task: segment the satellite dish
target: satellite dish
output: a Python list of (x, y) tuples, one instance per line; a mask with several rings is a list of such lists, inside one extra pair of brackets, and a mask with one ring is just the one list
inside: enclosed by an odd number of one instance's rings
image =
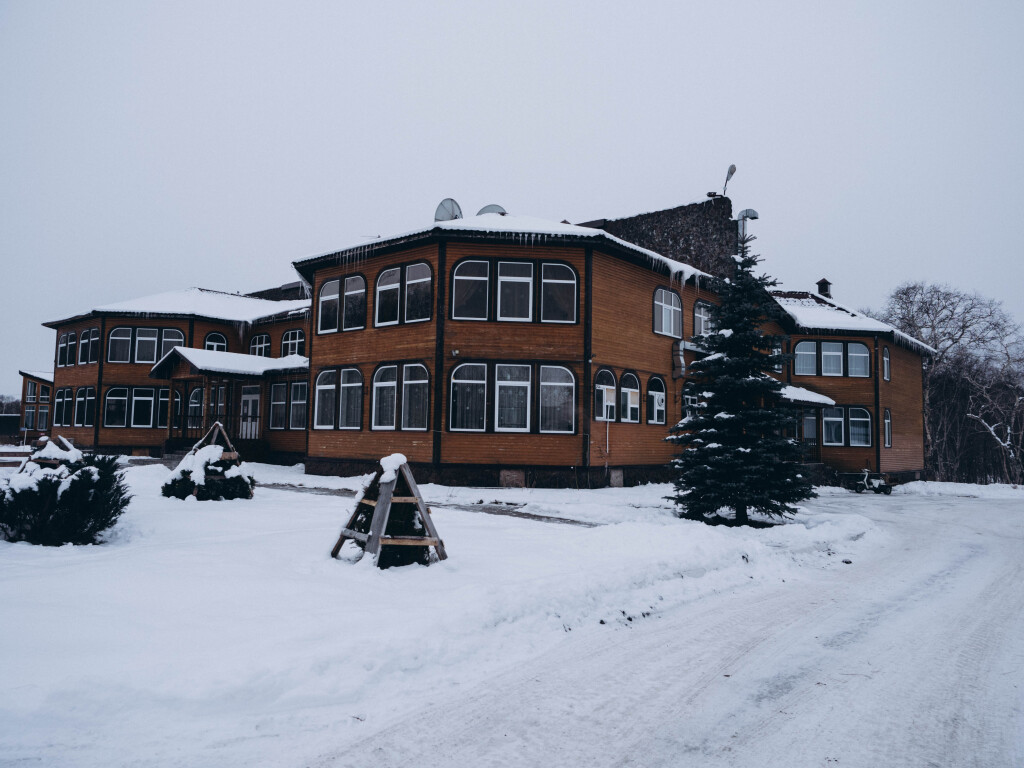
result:
[(485, 206), (478, 211), (478, 216), (489, 213), (495, 213), (501, 215), (507, 215), (507, 211), (501, 206), (497, 204), (490, 204)]
[(435, 212), (434, 219), (436, 222), (453, 220), (463, 218), (462, 210), (458, 203), (453, 198), (445, 198), (438, 206)]

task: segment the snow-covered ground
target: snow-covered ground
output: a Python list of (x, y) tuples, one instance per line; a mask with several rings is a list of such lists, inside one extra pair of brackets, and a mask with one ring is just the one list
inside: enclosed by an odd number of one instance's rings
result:
[[(717, 529), (673, 518), (663, 485), (597, 491), (423, 487), (450, 557), (443, 563), (388, 570), (329, 559), (329, 551), (355, 500), (351, 498), (258, 487), (254, 501), (182, 502), (158, 496), (166, 468), (150, 465), (127, 470), (136, 498), (104, 546), (53, 549), (0, 543), (0, 659), (0, 765), (97, 766), (144, 765), (388, 766), (393, 765), (522, 766), (1018, 766), (1024, 764), (1024, 588), (1024, 491), (1010, 488), (907, 486), (889, 498), (827, 489), (790, 524), (767, 530)], [(363, 479), (308, 478), (297, 468), (254, 466), (258, 482), (357, 490)], [(583, 527), (466, 511), (462, 507), (479, 502), (602, 525)]]

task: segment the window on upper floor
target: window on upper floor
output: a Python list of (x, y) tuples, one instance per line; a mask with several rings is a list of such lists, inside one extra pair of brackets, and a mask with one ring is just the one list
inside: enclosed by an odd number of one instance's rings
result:
[(870, 376), (870, 354), (867, 346), (861, 343), (851, 342), (847, 346), (847, 375), (853, 377), (866, 377)]
[(112, 363), (129, 363), (131, 358), (131, 347), (132, 333), (131, 328), (119, 327), (111, 330), (108, 336), (108, 353), (107, 362)]
[(430, 266), (425, 263), (417, 263), (405, 266), (406, 279), (405, 292), (405, 323), (411, 323), (425, 321), (431, 319), (432, 282)]
[(75, 365), (77, 345), (77, 334), (74, 332), (68, 332), (67, 349), (67, 365), (71, 366)]
[(574, 433), (575, 402), (575, 380), (571, 372), (566, 367), (541, 365), (540, 370), (540, 395), (539, 431), (543, 433)]
[(840, 342), (821, 342), (821, 368), (823, 376), (843, 376), (843, 344)]
[(454, 269), (452, 285), (453, 302), (452, 307), (452, 318), (460, 320), (484, 320), (488, 319), (489, 279), (489, 261), (461, 261)]
[(653, 320), (653, 328), (655, 333), (676, 338), (682, 338), (682, 306), (680, 298), (675, 292), (659, 287), (654, 293)]
[(782, 340), (777, 338), (772, 340), (771, 347), (771, 356), (775, 358), (778, 361), (771, 366), (774, 373), (783, 373), (783, 344)]
[(817, 374), (817, 346), (815, 342), (811, 341), (802, 341), (796, 344), (794, 352), (794, 374), (799, 375), (810, 375), (812, 376)]
[(711, 317), (711, 305), (705, 302), (696, 302), (694, 305), (694, 321), (693, 325), (694, 329), (693, 335), (698, 336), (712, 333), (714, 329)]
[(473, 363), (459, 365), (452, 373), (449, 413), (450, 417), (450, 430), (455, 431), (484, 431), (486, 427), (486, 365)]
[(160, 357), (162, 358), (172, 349), (180, 346), (184, 346), (185, 340), (184, 334), (181, 330), (173, 328), (164, 328), (162, 334)]
[(259, 334), (252, 337), (250, 343), (249, 354), (257, 356), (270, 357), (271, 340), (269, 334)]
[(657, 376), (653, 376), (649, 379), (648, 386), (647, 411), (647, 423), (654, 424), (664, 425), (666, 422), (666, 386), (664, 380)]
[(376, 283), (375, 306), (375, 319), (374, 324), (379, 327), (398, 324), (399, 318), (400, 268), (391, 268), (380, 273)]
[(339, 293), (340, 281), (336, 279), (325, 282), (321, 288), (319, 299), (317, 333), (334, 332), (338, 330), (339, 310)]
[(281, 351), (281, 356), (300, 355), (305, 355), (305, 346), (304, 331), (300, 329), (287, 330), (282, 336)]
[(498, 273), (497, 314), (498, 320), (524, 322), (532, 321), (533, 271), (533, 264), (528, 262), (498, 262)]
[(49, 402), (50, 398), (50, 385), (42, 385), (40, 389), (39, 402)]
[(37, 390), (38, 386), (36, 382), (32, 381), (28, 381), (26, 384), (26, 389), (25, 402), (35, 403), (37, 399)]
[(58, 342), (57, 365), (59, 367), (63, 367), (67, 365), (67, 334), (65, 333), (59, 336)]
[(528, 432), (530, 428), (530, 417), (531, 365), (519, 365), (497, 364), (495, 372), (495, 431), (504, 432)]
[(892, 447), (892, 423), (890, 410), (888, 408), (884, 410), (884, 446), (888, 448)]
[(79, 342), (78, 363), (83, 364), (94, 363), (98, 361), (99, 347), (99, 328), (93, 328), (82, 331)]
[(159, 330), (154, 328), (138, 328), (135, 332), (135, 363), (155, 363), (157, 360)]
[(542, 263), (541, 268), (541, 322), (564, 323), (576, 323), (577, 294), (576, 273), (567, 265), (555, 263)]
[(595, 391), (594, 406), (594, 419), (598, 421), (615, 421), (616, 383), (614, 375), (608, 369), (603, 369), (595, 375), (594, 384)]
[(366, 317), (366, 286), (364, 278), (360, 275), (345, 277), (344, 291), (343, 331), (365, 329)]
[(218, 332), (212, 332), (207, 335), (204, 342), (204, 349), (212, 351), (227, 351), (227, 342), (225, 336)]
[(620, 418), (622, 422), (639, 423), (640, 419), (640, 386), (637, 377), (631, 373), (623, 373), (620, 382)]
[(889, 350), (886, 346), (883, 350), (882, 358), (883, 368), (883, 379), (888, 382), (891, 378), (890, 355)]

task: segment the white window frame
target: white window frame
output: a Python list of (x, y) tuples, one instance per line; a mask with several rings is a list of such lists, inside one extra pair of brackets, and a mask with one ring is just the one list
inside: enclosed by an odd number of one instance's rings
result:
[[(576, 389), (575, 382), (575, 377), (569, 369), (563, 366), (551, 366), (541, 365), (540, 370), (539, 389), (539, 402), (538, 425), (540, 433), (549, 434), (575, 434), (576, 401), (575, 394)], [(549, 429), (544, 427), (543, 416), (545, 397), (545, 391), (557, 388), (567, 388), (571, 390), (570, 428), (566, 430)], [(545, 371), (562, 371), (566, 373), (571, 381), (568, 382), (544, 382)]]
[[(331, 369), (320, 371), (315, 381), (314, 394), (314, 413), (313, 428), (317, 430), (335, 429), (338, 421), (337, 404), (337, 389), (338, 371)], [(335, 403), (335, 412), (333, 421), (329, 424), (325, 424), (321, 423), (321, 411), (320, 406), (321, 396), (320, 392), (328, 390), (332, 392), (331, 398)], [(332, 375), (335, 377), (333, 383), (329, 384), (321, 383), (324, 378)]]
[(45, 405), (39, 405), (37, 411), (36, 429), (41, 432), (49, 429), (49, 407)]
[[(870, 351), (866, 345), (860, 342), (849, 342), (847, 345), (847, 373), (849, 377), (865, 378), (870, 377), (871, 373), (870, 355)], [(866, 369), (864, 373), (854, 373), (853, 359), (856, 358), (863, 358), (864, 367)], [(863, 352), (858, 351), (862, 349)]]
[[(204, 387), (193, 387), (188, 396), (188, 400), (184, 416), (185, 420), (186, 429), (201, 429), (204, 423), (205, 391)], [(193, 426), (194, 421), (198, 423)]]
[[(131, 416), (130, 420), (131, 428), (152, 428), (155, 420), (156, 392), (154, 388), (133, 388), (131, 402)], [(150, 420), (148, 424), (144, 423), (142, 424), (136, 423), (136, 404), (145, 401), (149, 401), (150, 405)]]
[[(289, 430), (304, 430), (307, 428), (308, 416), (308, 382), (304, 381), (294, 381), (290, 383), (289, 392), (288, 423)], [(295, 409), (297, 405), (302, 407), (303, 417), (298, 425), (296, 424), (295, 413)]]
[[(533, 298), (534, 264), (530, 262), (514, 261), (499, 261), (497, 267), (497, 320), (504, 322), (533, 322)], [(514, 283), (528, 283), (529, 308), (527, 317), (503, 317), (501, 302), (502, 284), (507, 282)], [(525, 266), (530, 268), (530, 277), (516, 276), (502, 276), (501, 269), (503, 265)]]
[[(449, 430), (455, 432), (474, 432), (481, 433), (486, 431), (487, 366), (483, 363), (463, 363), (455, 368), (452, 372), (450, 385), (448, 410), (449, 414)], [(457, 383), (482, 387), (482, 395), (484, 406), (482, 411), (484, 415), (483, 425), (479, 428), (454, 427), (453, 420), (454, 389)], [(475, 366), (483, 369), (483, 379), (458, 379), (458, 371), (469, 366)]]
[[(541, 264), (541, 282), (540, 299), (541, 303), (540, 318), (542, 323), (565, 324), (575, 324), (578, 304), (578, 290), (576, 274), (572, 268), (565, 264), (556, 262), (546, 262)], [(568, 285), (573, 285), (572, 318), (567, 320), (555, 320), (545, 318), (545, 288), (547, 284)], [(567, 270), (571, 275), (571, 279), (551, 278), (545, 276), (545, 272), (550, 267)]]
[[(432, 320), (432, 309), (431, 302), (428, 300), (428, 312), (426, 317), (419, 318), (410, 320), (408, 315), (409, 289), (410, 285), (425, 283), (429, 285), (432, 281), (432, 273), (430, 266), (427, 262), (418, 262), (406, 266), (405, 269), (406, 280), (404, 294), (405, 303), (403, 308), (404, 312), (404, 321), (408, 324), (426, 322)], [(410, 270), (416, 267), (424, 267), (427, 273), (426, 277), (418, 278), (409, 278)], [(433, 294), (431, 290), (431, 299)]]
[(88, 364), (92, 344), (91, 333), (92, 329), (84, 329), (80, 336), (78, 344), (78, 359), (77, 361), (79, 365)]
[(36, 431), (36, 411), (35, 407), (26, 407), (24, 414), (24, 426), (27, 431)]
[[(340, 324), (341, 315), (340, 288), (340, 279), (333, 279), (325, 282), (321, 287), (319, 294), (317, 305), (317, 334), (337, 332)], [(330, 301), (332, 300), (337, 303), (336, 317), (336, 321), (333, 327), (325, 327), (323, 320), (323, 306), (325, 301)]]
[[(120, 364), (123, 363), (130, 363), (132, 350), (132, 329), (129, 327), (116, 327), (109, 332), (107, 345), (108, 349), (107, 362)], [(115, 340), (121, 342), (127, 341), (127, 353), (124, 359), (113, 359), (114, 344)]]
[(57, 367), (66, 367), (67, 363), (67, 339), (68, 333), (59, 335), (57, 351)]
[[(425, 366), (421, 364), (404, 364), (403, 369), (402, 396), (402, 425), (401, 427), (403, 431), (428, 431), (430, 423), (430, 399), (429, 372)], [(409, 386), (423, 386), (426, 390), (427, 395), (426, 402), (426, 411), (424, 421), (424, 425), (421, 427), (407, 426), (406, 421), (406, 405)], [(424, 378), (410, 381), (409, 376), (410, 369), (418, 369), (422, 370)]]
[(886, 408), (884, 411), (884, 447), (888, 448), (892, 448), (892, 421), (890, 409)]
[(67, 366), (73, 366), (76, 364), (78, 341), (78, 337), (76, 332), (72, 331), (67, 333)]
[(883, 364), (883, 378), (886, 382), (891, 380), (891, 366), (890, 353), (888, 347), (884, 347), (883, 350), (882, 360)]
[[(371, 431), (395, 431), (397, 423), (398, 400), (397, 379), (398, 369), (397, 365), (387, 365), (379, 368), (375, 371), (372, 382), (371, 415)], [(390, 426), (378, 424), (378, 391), (390, 387), (394, 392)], [(394, 371), (395, 379), (390, 381), (378, 381), (382, 373), (389, 370)]]
[[(496, 432), (509, 432), (526, 433), (530, 431), (531, 419), (531, 409), (532, 367), (527, 364), (499, 364), (495, 366), (494, 428)], [(501, 391), (506, 388), (526, 389), (526, 405), (525, 409), (526, 421), (525, 427), (503, 427), (500, 422), (499, 415), (499, 407), (501, 399)], [(498, 370), (506, 368), (526, 370), (527, 377), (525, 381), (501, 381)]]
[[(490, 293), (489, 286), (490, 262), (470, 259), (459, 262), (453, 270), (452, 291), (452, 319), (457, 320), (484, 321), (488, 320), (489, 314), (489, 305)], [(459, 281), (477, 281), (485, 283), (484, 297), (485, 297), (483, 317), (476, 317), (460, 316), (456, 314), (456, 299)], [(460, 276), (459, 272), (464, 266), (471, 264), (484, 264), (486, 276)]]
[[(822, 411), (821, 421), (822, 439), (822, 446), (844, 446), (846, 434), (845, 415), (845, 409), (842, 407), (825, 407)], [(828, 432), (827, 425), (830, 423), (839, 423), (840, 439), (838, 442), (832, 441), (828, 441)], [(838, 411), (838, 415), (828, 415), (828, 411)]]
[[(849, 445), (852, 447), (872, 447), (872, 433), (871, 414), (867, 409), (858, 407), (852, 407), (847, 409), (847, 413), (849, 424)], [(866, 422), (866, 428), (867, 442), (854, 442), (854, 437), (853, 422)], [(856, 411), (865, 414), (862, 416), (853, 416)]]
[[(621, 423), (640, 423), (640, 383), (638, 377), (630, 372), (624, 372), (620, 378), (619, 390), (620, 394), (620, 401), (619, 406)], [(627, 378), (635, 382), (635, 386), (626, 386)], [(635, 408), (635, 418), (632, 416)]]
[[(617, 395), (616, 377), (613, 372), (606, 367), (597, 372), (594, 378), (595, 397), (594, 410), (594, 421), (611, 422), (616, 421)], [(612, 381), (611, 385), (597, 383), (603, 373), (607, 373)], [(599, 414), (597, 405), (598, 401), (598, 393), (600, 393), (600, 400), (602, 407)]]
[(714, 328), (711, 318), (711, 306), (708, 302), (699, 301), (694, 303), (694, 323), (693, 336), (697, 336), (710, 334), (714, 332)]
[[(76, 427), (85, 427), (87, 402), (86, 398), (87, 394), (87, 387), (80, 387), (75, 392), (72, 423)], [(79, 411), (79, 404), (81, 404), (81, 415)]]
[(253, 336), (250, 341), (249, 354), (257, 356), (267, 357), (271, 357), (271, 340), (269, 334), (264, 333)]
[[(124, 428), (128, 425), (129, 416), (128, 397), (129, 391), (127, 387), (112, 387), (105, 393), (103, 408), (103, 427), (108, 428)], [(108, 403), (112, 400), (124, 400), (124, 423), (120, 424), (111, 424), (107, 422), (108, 412)], [(124, 396), (112, 396), (113, 392), (124, 392)]]
[[(375, 285), (374, 320), (374, 327), (385, 327), (399, 324), (401, 317), (401, 270), (398, 266), (383, 270), (377, 278)], [(380, 318), (381, 296), (382, 291), (392, 291), (396, 293), (395, 308), (395, 319), (382, 322)], [(382, 286), (382, 281), (392, 272), (395, 276), (395, 282)]]
[[(808, 340), (803, 340), (794, 345), (793, 372), (794, 375), (805, 376), (818, 376), (817, 342)], [(812, 363), (813, 371), (809, 372), (801, 371), (800, 366), (801, 360), (805, 361), (809, 358)], [(806, 344), (811, 349), (810, 353), (800, 351)]]
[[(160, 342), (159, 329), (155, 328), (138, 328), (135, 330), (134, 351), (134, 361), (138, 363), (154, 364), (159, 358), (157, 357), (160, 347)], [(153, 359), (148, 359), (140, 356), (140, 342), (151, 342), (153, 347)]]
[[(341, 307), (341, 316), (340, 323), (343, 331), (360, 330), (365, 329), (366, 307), (366, 282), (364, 277), (360, 275), (353, 275), (345, 278), (344, 291), (344, 301)], [(360, 295), (361, 293), (363, 297), (363, 301), (362, 324), (349, 327), (346, 323), (346, 310), (350, 296)], [(350, 288), (350, 282), (354, 285), (358, 282), (360, 287), (354, 289)]]
[[(350, 430), (360, 430), (362, 427), (362, 416), (363, 406), (362, 397), (363, 379), (361, 371), (357, 368), (351, 367), (341, 369), (339, 381), (339, 392), (337, 421), (338, 425), (337, 429)], [(359, 404), (359, 423), (355, 425), (342, 425), (342, 415), (345, 411), (345, 407), (346, 389), (355, 389)], [(346, 382), (345, 374), (350, 371), (354, 371), (359, 379), (354, 382)]]
[[(683, 322), (682, 315), (683, 311), (681, 299), (676, 292), (663, 288), (659, 288), (655, 290), (654, 301), (654, 322), (653, 327), (656, 334), (668, 336), (674, 338), (681, 339)], [(678, 333), (675, 331), (678, 323)]]
[(281, 356), (284, 357), (292, 355), (301, 355), (304, 351), (304, 331), (300, 329), (291, 329), (282, 334), (281, 351)]
[[(648, 381), (648, 389), (647, 387), (648, 400), (652, 403), (651, 408), (652, 417), (647, 423), (658, 425), (665, 425), (667, 420), (667, 387), (663, 378), (659, 376), (651, 376)], [(661, 390), (652, 390), (652, 384), (656, 382), (660, 385)], [(660, 394), (660, 407), (657, 397)]]
[[(844, 346), (842, 342), (833, 342), (823, 341), (820, 343), (821, 353), (821, 376), (837, 377), (843, 376), (844, 370)], [(838, 359), (839, 365), (839, 372), (829, 372), (825, 361)]]
[(35, 403), (37, 399), (37, 394), (38, 386), (36, 381), (28, 381), (26, 384), (26, 390), (25, 403)]
[[(204, 340), (204, 349), (211, 351), (227, 351), (228, 347), (226, 337), (221, 332), (212, 332), (207, 334)], [(215, 340), (219, 337), (220, 341)]]
[[(273, 430), (282, 430), (286, 429), (288, 421), (288, 384), (285, 382), (279, 382), (270, 384), (268, 429)], [(275, 425), (275, 406), (279, 407), (281, 416), (279, 425)]]
[(162, 335), (160, 341), (160, 360), (174, 348), (185, 345), (185, 338), (184, 334), (180, 329), (174, 328), (166, 328), (162, 330)]

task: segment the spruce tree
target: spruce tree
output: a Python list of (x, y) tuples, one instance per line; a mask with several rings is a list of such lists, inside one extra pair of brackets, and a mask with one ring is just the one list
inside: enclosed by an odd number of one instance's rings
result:
[(809, 481), (799, 474), (799, 444), (785, 436), (794, 415), (781, 396), (782, 383), (768, 375), (787, 358), (774, 350), (777, 338), (763, 333), (760, 324), (773, 312), (774, 303), (767, 290), (778, 282), (754, 271), (761, 258), (750, 253), (750, 238), (742, 239), (732, 278), (717, 281), (715, 288), (721, 303), (711, 308), (712, 331), (693, 339), (708, 354), (688, 367), (688, 375), (695, 380), (700, 404), (671, 430), (670, 438), (681, 449), (673, 462), (675, 493), (670, 499), (678, 504), (678, 516), (715, 524), (729, 521), (718, 514), (724, 508), (733, 510), (735, 524), (748, 525), (750, 511), (777, 518), (797, 511), (792, 504), (815, 496)]

